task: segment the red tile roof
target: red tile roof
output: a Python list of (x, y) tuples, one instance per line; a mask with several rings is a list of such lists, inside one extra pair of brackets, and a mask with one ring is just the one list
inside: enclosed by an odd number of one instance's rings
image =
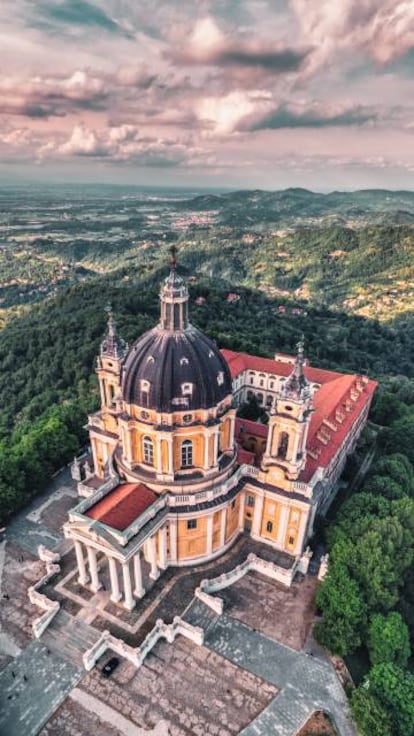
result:
[[(225, 349), (224, 348), (221, 352), (229, 366), (233, 379), (245, 370), (251, 370), (268, 373), (284, 377), (289, 376), (292, 370), (292, 364), (284, 361), (277, 361), (273, 359), (254, 356)], [(304, 372), (309, 381), (322, 384), (332, 380), (342, 374), (332, 371), (316, 368), (309, 366), (305, 366)]]
[(235, 423), (235, 433), (237, 438), (242, 431), (257, 437), (266, 438), (268, 433), (268, 429), (267, 425), (254, 421), (241, 418), (236, 418)]
[(157, 499), (157, 495), (145, 485), (141, 483), (138, 484), (126, 483), (118, 486), (111, 491), (103, 498), (84, 513), (88, 517), (101, 522), (119, 531), (123, 531)]
[(254, 465), (255, 463), (255, 455), (254, 453), (244, 449), (245, 448), (239, 448), (237, 458), (237, 462), (240, 464)]
[[(327, 467), (335, 456), (364, 408), (370, 401), (377, 385), (377, 381), (362, 379), (354, 374), (344, 374), (306, 366), (304, 370), (306, 376), (312, 382), (321, 384), (313, 396), (313, 410), (307, 442), (307, 457), (306, 466), (300, 477), (300, 481), (309, 482), (318, 467)], [(282, 376), (289, 376), (293, 368), (291, 364), (227, 350), (221, 350), (230, 368), (233, 378), (246, 370), (255, 370)], [(235, 430), (236, 439), (240, 437), (241, 428), (244, 427), (245, 432), (255, 436), (266, 437), (268, 430), (267, 425), (243, 419), (236, 419)], [(340, 413), (342, 422), (336, 417)], [(354, 392), (354, 399), (350, 398)]]

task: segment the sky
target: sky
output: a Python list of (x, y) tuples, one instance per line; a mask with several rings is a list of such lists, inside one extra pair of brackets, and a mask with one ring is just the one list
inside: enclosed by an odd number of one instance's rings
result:
[(26, 179), (49, 181), (108, 182), (157, 186), (253, 188), (279, 189), (298, 185), (319, 191), (369, 188), (414, 189), (414, 0), (96, 0), (0, 0), (0, 182)]

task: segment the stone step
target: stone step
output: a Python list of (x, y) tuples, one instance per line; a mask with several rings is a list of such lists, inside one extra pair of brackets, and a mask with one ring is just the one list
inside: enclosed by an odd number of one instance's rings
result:
[(77, 619), (64, 611), (59, 611), (41, 638), (43, 644), (63, 657), (69, 662), (77, 666), (82, 666), (82, 659), (84, 652), (88, 649), (96, 642), (100, 635), (98, 631), (84, 622)]
[(193, 600), (183, 615), (184, 620), (193, 625), (202, 628), (205, 632), (216, 623), (219, 616), (215, 611), (198, 599), (193, 599)]

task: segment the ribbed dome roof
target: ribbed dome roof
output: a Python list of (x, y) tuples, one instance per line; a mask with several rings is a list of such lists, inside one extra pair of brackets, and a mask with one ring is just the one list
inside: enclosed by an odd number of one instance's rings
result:
[(214, 407), (232, 392), (231, 376), (227, 363), (214, 343), (197, 329), (190, 325), (184, 329), (176, 331), (164, 329), (159, 325), (139, 338), (132, 347), (126, 359), (123, 370), (122, 389), (123, 398), (127, 403), (150, 408), (162, 412), (182, 411)]

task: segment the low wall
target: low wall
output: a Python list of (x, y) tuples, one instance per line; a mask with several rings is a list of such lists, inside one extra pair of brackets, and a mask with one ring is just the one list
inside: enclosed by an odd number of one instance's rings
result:
[(42, 545), (38, 547), (39, 559), (46, 563), (46, 574), (34, 585), (28, 588), (28, 596), (31, 603), (36, 606), (42, 609), (44, 613), (32, 622), (32, 628), (35, 638), (39, 638), (53, 619), (59, 610), (60, 606), (59, 602), (50, 600), (45, 594), (39, 592), (40, 588), (47, 584), (54, 575), (60, 572), (60, 567), (58, 563), (60, 560), (60, 554), (52, 552)]
[(155, 625), (145, 638), (140, 647), (134, 648), (128, 645), (121, 640), (111, 635), (109, 631), (104, 631), (98, 641), (84, 653), (83, 658), (84, 667), (88, 671), (92, 669), (100, 657), (109, 649), (115, 652), (129, 661), (139, 669), (159, 639), (164, 638), (169, 643), (173, 643), (177, 635), (182, 635), (199, 645), (203, 645), (204, 635), (203, 630), (199, 627), (194, 626), (185, 621), (178, 616), (175, 616), (171, 624), (166, 624), (162, 619), (158, 619)]
[(307, 573), (312, 552), (308, 548), (302, 556), (297, 558), (291, 569), (286, 569), (274, 563), (262, 559), (253, 553), (249, 554), (245, 561), (226, 573), (214, 578), (202, 580), (199, 587), (195, 591), (195, 597), (199, 599), (215, 611), (219, 616), (223, 611), (223, 600), (219, 597), (211, 595), (230, 586), (239, 580), (246, 574), (251, 571), (260, 573), (289, 587), (290, 587), (297, 572)]

